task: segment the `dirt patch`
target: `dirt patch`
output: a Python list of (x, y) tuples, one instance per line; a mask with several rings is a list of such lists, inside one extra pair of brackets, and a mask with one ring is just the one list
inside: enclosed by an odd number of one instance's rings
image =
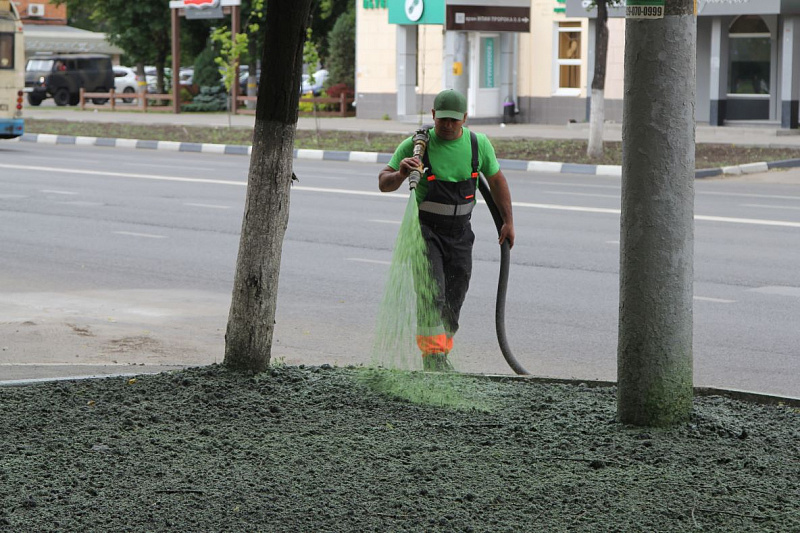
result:
[(787, 532), (800, 530), (800, 415), (794, 407), (753, 405), (719, 397), (696, 398), (691, 422), (668, 431), (628, 427), (615, 422), (615, 389), (444, 375), (323, 367), (279, 367), (262, 376), (246, 377), (215, 366), (149, 376), (61, 382), (0, 388), (0, 526), (13, 531), (77, 530), (104, 531), (532, 531), (642, 531)]

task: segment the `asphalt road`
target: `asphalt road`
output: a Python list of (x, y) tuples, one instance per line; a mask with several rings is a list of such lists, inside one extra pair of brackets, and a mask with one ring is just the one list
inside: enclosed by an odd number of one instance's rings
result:
[[(37, 376), (45, 366), (70, 375), (101, 365), (120, 370), (202, 364), (221, 361), (245, 192), (248, 157), (16, 143), (0, 144), (0, 344), (0, 379)], [(696, 182), (695, 323), (695, 384), (800, 397), (800, 283), (796, 272), (800, 259), (800, 180), (776, 173), (742, 178)], [(508, 172), (515, 205), (517, 243), (513, 251), (507, 317), (509, 340), (519, 361), (536, 375), (611, 380), (616, 378), (620, 181), (614, 178)], [(369, 364), (375, 323), (395, 239), (408, 197), (406, 193), (378, 194), (375, 181), (380, 165), (296, 160), (295, 170), (301, 182), (293, 188), (290, 221), (284, 244), (273, 357), (291, 364)], [(478, 207), (473, 224), (477, 238), (472, 286), (463, 311), (455, 356), (459, 369), (470, 372), (511, 373), (498, 350), (494, 330), (494, 302), (499, 261), (494, 229), (486, 208)]]

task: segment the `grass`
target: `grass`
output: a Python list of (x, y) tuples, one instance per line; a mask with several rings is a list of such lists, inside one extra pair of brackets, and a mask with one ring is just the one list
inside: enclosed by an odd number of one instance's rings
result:
[[(27, 119), (26, 132), (33, 133), (110, 138), (129, 138), (147, 140), (244, 145), (252, 144), (252, 129), (242, 127), (218, 128), (175, 125), (140, 125), (132, 124), (67, 122), (60, 120)], [(591, 158), (586, 155), (586, 140), (554, 140), (509, 138), (497, 138), (492, 140), (498, 158), (531, 161), (544, 161), (607, 165), (620, 165), (622, 158), (622, 142), (606, 142), (603, 158)], [(405, 135), (378, 133), (322, 130), (318, 134), (310, 130), (297, 130), (296, 148), (348, 151), (358, 151), (392, 153)], [(800, 158), (800, 152), (796, 149), (741, 146), (737, 145), (703, 143), (696, 146), (696, 168), (716, 168), (758, 162), (768, 162)]]

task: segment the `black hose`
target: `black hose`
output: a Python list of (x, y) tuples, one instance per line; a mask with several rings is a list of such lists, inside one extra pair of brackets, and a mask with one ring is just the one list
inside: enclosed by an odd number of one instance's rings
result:
[[(506, 336), (504, 316), (510, 261), (510, 244), (505, 240), (501, 246), (501, 259), (496, 304), (495, 318), (497, 337), (501, 351), (506, 361), (515, 373), (519, 375), (527, 375), (531, 374), (516, 360), (510, 348)], [(485, 177), (481, 175), (479, 179), (479, 189), (489, 208), (499, 234), (503, 224), (503, 220), (493, 199), (489, 185)]]

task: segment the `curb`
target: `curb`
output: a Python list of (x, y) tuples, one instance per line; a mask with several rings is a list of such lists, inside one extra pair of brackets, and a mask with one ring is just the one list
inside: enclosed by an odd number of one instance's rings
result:
[[(733, 389), (724, 389), (712, 387), (693, 387), (694, 397), (720, 396), (740, 401), (762, 405), (785, 406), (796, 408), (800, 408), (800, 397), (786, 397), (763, 393)], [(472, 377), (494, 381), (509, 381), (532, 382), (546, 384), (560, 384), (590, 388), (607, 387), (614, 387), (618, 384), (613, 381), (572, 379), (529, 376), (490, 374), (464, 374)], [(139, 376), (157, 375), (166, 372), (172, 372), (176, 370), (165, 370), (167, 371), (136, 373), (122, 373), (103, 375), (92, 375), (25, 379), (0, 381), (0, 387), (25, 386), (53, 382), (78, 381), (113, 378), (129, 378)]]
[[(10, 141), (60, 145), (95, 146), (203, 153), (234, 155), (252, 155), (252, 145), (235, 145), (112, 138), (104, 138), (47, 134), (25, 134)], [(499, 159), (502, 169), (530, 172), (577, 174), (613, 177), (622, 177), (622, 167), (618, 165), (595, 165), (555, 162), (531, 161)], [(372, 152), (320, 150), (311, 149), (294, 149), (294, 159), (370, 163), (387, 163), (391, 160), (392, 154)], [(771, 162), (759, 162), (733, 166), (709, 169), (696, 169), (695, 179), (761, 173), (774, 169), (800, 167), (800, 158)]]

